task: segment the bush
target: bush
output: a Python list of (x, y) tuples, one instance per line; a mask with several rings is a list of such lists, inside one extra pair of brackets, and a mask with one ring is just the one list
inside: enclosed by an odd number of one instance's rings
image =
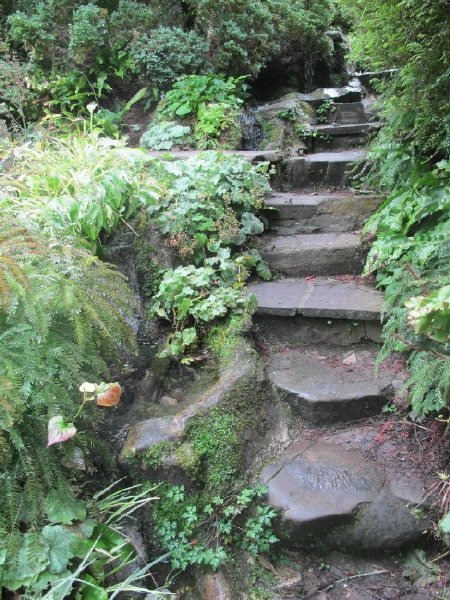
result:
[(103, 12), (99, 7), (94, 4), (87, 4), (78, 8), (74, 11), (72, 23), (69, 28), (69, 39), (68, 54), (76, 63), (84, 65), (89, 65), (96, 54), (98, 54), (105, 45), (106, 41), (106, 20)]
[(390, 80), (381, 85), (385, 107), (383, 117), (390, 127), (391, 137), (400, 142), (407, 142), (416, 153), (432, 155), (439, 152), (444, 158), (450, 150), (450, 111), (448, 103), (448, 90), (450, 86), (450, 55), (448, 51), (448, 32), (450, 24), (450, 15), (447, 1), (402, 0), (396, 3), (389, 0), (377, 0), (369, 3), (364, 0), (340, 0), (356, 23), (351, 38), (353, 60), (362, 66), (377, 70), (396, 67), (398, 71)]
[(138, 37), (146, 33), (156, 25), (156, 21), (153, 10), (144, 3), (131, 0), (120, 0), (115, 11), (111, 13), (108, 26), (109, 32), (109, 43), (111, 48), (115, 50), (122, 49)]
[(167, 90), (180, 76), (209, 71), (208, 54), (208, 44), (194, 31), (186, 32), (178, 28), (159, 27), (147, 35), (141, 37), (131, 44), (130, 55), (134, 63), (136, 71), (140, 77), (159, 90)]
[(196, 27), (202, 32), (208, 41), (210, 49), (210, 57), (216, 71), (238, 76), (243, 75), (256, 76), (269, 59), (280, 49), (280, 38), (277, 34), (276, 24), (279, 19), (275, 3), (271, 0), (206, 0), (192, 0), (192, 5), (195, 16)]

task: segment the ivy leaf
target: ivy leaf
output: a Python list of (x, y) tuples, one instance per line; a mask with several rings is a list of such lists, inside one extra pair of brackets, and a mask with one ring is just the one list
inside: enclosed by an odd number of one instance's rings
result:
[(73, 424), (74, 423), (66, 423), (63, 416), (59, 415), (50, 419), (48, 426), (48, 442), (47, 447), (57, 443), (63, 442), (75, 436), (77, 430)]
[(51, 523), (66, 524), (72, 524), (73, 521), (84, 521), (86, 517), (86, 507), (84, 502), (77, 500), (73, 497), (63, 493), (59, 490), (56, 489), (51, 491), (48, 495), (46, 501), (46, 510), (48, 518)]

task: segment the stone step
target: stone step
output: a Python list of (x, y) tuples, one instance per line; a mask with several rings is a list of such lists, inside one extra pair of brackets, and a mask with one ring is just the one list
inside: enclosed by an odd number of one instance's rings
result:
[(324, 135), (333, 136), (349, 136), (368, 132), (380, 128), (380, 122), (362, 122), (347, 124), (333, 123), (312, 126), (312, 129), (319, 132)]
[(268, 344), (328, 344), (345, 346), (367, 340), (380, 343), (381, 327), (380, 317), (383, 301), (382, 294), (369, 286), (353, 280), (343, 281), (338, 279), (317, 277), (305, 279), (284, 279), (267, 282), (260, 282), (249, 285), (246, 290), (257, 295), (258, 307), (254, 320), (260, 337)]
[(323, 275), (360, 274), (364, 265), (366, 253), (363, 247), (358, 233), (316, 233), (314, 234), (304, 234), (286, 235), (266, 234), (260, 240), (259, 247), (262, 255), (273, 272), (292, 276)]
[(375, 375), (375, 362), (379, 346), (367, 344), (345, 349), (327, 346), (312, 346), (296, 349), (286, 349), (269, 355), (267, 362), (267, 372), (269, 379), (281, 395), (290, 405), (294, 414), (300, 415), (306, 422), (315, 425), (320, 425), (351, 421), (372, 416), (381, 412), (382, 407), (392, 399), (393, 391), (393, 375), (385, 372)]
[(277, 210), (270, 213), (271, 225), (271, 230), (282, 235), (289, 235), (301, 233), (337, 232), (353, 231), (362, 228), (363, 224), (382, 202), (382, 197), (375, 194), (358, 194), (346, 189), (346, 192), (335, 192), (300, 194), (296, 193), (277, 193), (266, 201), (267, 206)]
[(346, 102), (348, 103), (335, 104), (335, 109), (331, 114), (331, 118), (334, 123), (345, 125), (349, 125), (357, 123), (364, 123), (368, 121), (369, 115), (363, 102)]
[(392, 468), (377, 455), (373, 459), (362, 443), (356, 447), (361, 435), (372, 440), (378, 430), (374, 427), (368, 431), (366, 426), (365, 432), (346, 430), (350, 435), (333, 436), (329, 430), (314, 439), (305, 438), (290, 445), (280, 457), (271, 461), (262, 472), (259, 480), (268, 487), (268, 503), (282, 513), (281, 521), (277, 533), (288, 546), (304, 546), (317, 540), (326, 545), (366, 551), (372, 551), (396, 548), (419, 540), (427, 526), (426, 519), (413, 511), (423, 498), (423, 482), (403, 467)]
[(322, 135), (311, 137), (307, 140), (308, 147), (311, 151), (318, 152), (323, 151), (346, 150), (364, 147), (367, 143), (369, 134), (375, 132), (379, 127), (379, 123), (375, 122), (368, 122), (364, 123), (342, 124), (332, 123), (313, 127), (313, 131), (317, 132)]
[(322, 152), (310, 154), (305, 156), (293, 157), (287, 159), (285, 165), (285, 182), (290, 188), (299, 190), (316, 186), (346, 187), (349, 182), (349, 171), (354, 163), (363, 159), (365, 155), (364, 150), (348, 150), (329, 152)]
[(344, 281), (329, 277), (315, 277), (311, 278), (288, 278), (265, 282), (257, 282), (247, 286), (247, 292), (255, 294), (258, 302), (257, 314), (290, 317), (297, 315), (308, 317), (320, 317), (330, 319), (365, 320), (379, 321), (383, 306), (383, 294), (369, 285), (353, 280)]

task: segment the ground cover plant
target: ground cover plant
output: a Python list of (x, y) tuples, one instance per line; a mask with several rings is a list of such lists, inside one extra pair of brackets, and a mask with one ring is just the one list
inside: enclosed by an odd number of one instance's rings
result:
[(253, 310), (254, 298), (244, 298), (241, 291), (252, 269), (265, 279), (271, 278), (270, 272), (256, 249), (251, 247), (251, 237), (264, 231), (262, 216), (264, 197), (269, 191), (266, 165), (255, 166), (238, 156), (227, 156), (213, 152), (207, 152), (196, 157), (178, 161), (156, 161), (150, 164), (149, 172), (166, 190), (164, 195), (149, 205), (147, 211), (168, 240), (168, 244), (177, 252), (184, 265), (164, 273), (152, 307), (152, 314), (167, 319), (173, 323), (173, 333), (169, 341), (166, 353), (178, 356), (198, 340), (199, 334), (206, 324), (228, 313), (230, 309), (238, 311)]
[[(125, 538), (98, 530), (104, 516), (99, 510), (99, 521), (94, 523), (84, 508), (90, 495), (79, 497), (84, 472), (94, 469), (113, 470), (109, 451), (98, 435), (103, 423), (102, 407), (115, 405), (120, 397), (120, 384), (86, 383), (92, 381), (108, 381), (110, 369), (136, 350), (136, 340), (130, 326), (137, 306), (124, 276), (95, 255), (102, 255), (104, 242), (117, 227), (131, 227), (127, 221), (140, 210), (146, 210), (185, 264), (161, 274), (162, 280), (153, 297), (153, 314), (171, 319), (175, 326), (166, 353), (180, 358), (206, 330), (206, 324), (233, 311), (247, 311), (251, 303), (241, 290), (252, 266), (268, 277), (257, 251), (251, 248), (250, 238), (264, 229), (260, 214), (268, 188), (266, 166), (256, 167), (237, 157), (208, 153), (190, 161), (164, 162), (149, 160), (143, 151), (126, 148), (122, 141), (100, 136), (90, 120), (86, 125), (86, 132), (43, 137), (38, 141), (9, 149), (9, 169), (2, 171), (0, 250), (0, 360), (2, 379), (0, 448), (3, 474), (0, 486), (4, 500), (0, 515), (2, 537), (3, 585), (12, 590), (27, 588), (30, 597), (41, 592), (63, 598), (82, 585), (94, 586), (105, 597), (109, 566), (98, 568), (98, 543), (120, 562), (128, 559), (121, 553)], [(54, 502), (74, 511), (66, 525), (70, 528), (54, 551), (52, 538), (65, 522), (43, 514), (41, 508)], [(81, 550), (75, 550), (72, 526), (81, 532)]]

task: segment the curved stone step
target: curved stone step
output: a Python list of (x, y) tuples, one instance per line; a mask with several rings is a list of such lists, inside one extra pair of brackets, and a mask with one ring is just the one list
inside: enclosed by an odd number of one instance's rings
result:
[(266, 201), (267, 206), (277, 210), (270, 214), (271, 224), (271, 230), (282, 235), (290, 235), (298, 233), (341, 232), (358, 230), (382, 202), (382, 197), (374, 194), (356, 194), (349, 190), (343, 192), (331, 192), (311, 194), (287, 193), (278, 193)]
[(315, 234), (278, 235), (270, 234), (265, 235), (261, 238), (259, 246), (262, 257), (266, 260), (269, 266), (274, 272), (294, 276), (317, 275), (337, 275), (346, 273), (355, 274), (361, 273), (364, 265), (366, 253), (363, 248), (359, 233), (319, 233)]
[(290, 316), (299, 315), (310, 317), (315, 317), (358, 320), (370, 320), (379, 321), (383, 305), (383, 294), (369, 285), (354, 281), (345, 281), (328, 277), (315, 277), (311, 278), (292, 278), (280, 279), (267, 282), (257, 282), (247, 286), (247, 291), (255, 294), (258, 302), (257, 314), (262, 315)]
[(293, 157), (286, 159), (285, 176), (287, 180), (287, 184), (294, 189), (303, 189), (317, 185), (337, 187), (346, 187), (350, 180), (349, 172), (352, 164), (363, 159), (365, 155), (364, 150), (354, 150), (344, 150), (338, 151), (313, 153), (305, 156)]
[(268, 486), (269, 493), (268, 500), (270, 505), (282, 511), (280, 533), (284, 540), (293, 545), (304, 545), (317, 540), (329, 545), (366, 550), (375, 550), (395, 548), (414, 541), (421, 536), (426, 526), (426, 519), (417, 517), (413, 510), (414, 506), (420, 503), (423, 492), (422, 482), (413, 479), (410, 473), (387, 473), (381, 466), (358, 450), (349, 450), (345, 445), (330, 442), (320, 437), (314, 440), (302, 440), (293, 444), (278, 458), (269, 463), (262, 473), (261, 482)]
[(393, 387), (392, 383), (393, 375), (385, 372), (375, 375), (374, 365), (378, 350), (375, 346), (362, 345), (345, 350), (328, 346), (319, 346), (297, 349), (288, 349), (269, 355), (267, 362), (267, 372), (269, 379), (284, 399), (288, 401), (294, 412), (313, 425), (352, 421), (378, 414), (392, 397)]

